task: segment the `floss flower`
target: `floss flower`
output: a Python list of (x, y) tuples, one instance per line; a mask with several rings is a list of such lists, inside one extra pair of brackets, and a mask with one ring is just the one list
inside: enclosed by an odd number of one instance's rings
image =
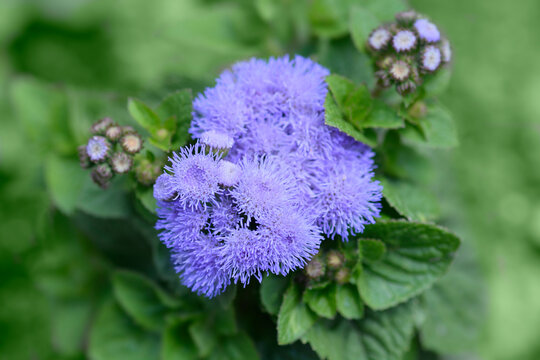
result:
[(206, 154), (203, 146), (199, 144), (184, 148), (179, 152), (174, 154), (171, 160), (171, 165), (164, 168), (173, 175), (167, 178), (171, 183), (166, 185), (177, 193), (178, 202), (185, 208), (187, 207), (192, 208), (206, 207), (208, 202), (215, 202), (216, 195), (221, 192), (219, 185), (219, 172), (218, 159), (217, 155), (210, 153)]
[[(259, 280), (267, 273), (282, 275), (304, 267), (318, 251), (323, 236), (347, 240), (350, 235), (362, 231), (365, 225), (373, 222), (380, 212), (381, 186), (373, 180), (373, 154), (368, 147), (324, 123), (324, 103), (327, 92), (325, 80), (328, 70), (308, 59), (297, 56), (293, 58), (286, 57), (268, 60), (254, 59), (236, 64), (217, 79), (215, 87), (207, 89), (194, 100), (191, 133), (198, 143), (184, 148), (170, 158), (170, 164), (154, 184), (154, 196), (158, 201), (158, 221), (156, 225), (163, 243), (170, 248), (173, 261), (183, 283), (197, 293), (210, 297), (220, 294), (230, 283), (248, 284), (252, 278)], [(229, 152), (216, 154), (207, 148), (230, 148)]]
[(437, 47), (433, 46), (427, 46), (422, 55), (422, 64), (423, 68), (429, 71), (435, 71), (439, 66), (441, 62), (441, 52)]
[(437, 27), (426, 19), (419, 19), (415, 21), (414, 26), (420, 38), (430, 43), (436, 42), (440, 40), (440, 33)]
[(88, 155), (91, 161), (95, 162), (99, 162), (104, 161), (108, 154), (110, 147), (109, 143), (108, 143), (107, 139), (101, 136), (93, 136), (88, 142), (86, 149)]

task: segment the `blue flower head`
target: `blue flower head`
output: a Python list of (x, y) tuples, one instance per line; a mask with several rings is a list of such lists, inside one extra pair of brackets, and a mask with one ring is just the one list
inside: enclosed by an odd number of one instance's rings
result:
[(106, 138), (99, 136), (94, 136), (89, 139), (86, 147), (86, 151), (91, 161), (96, 162), (101, 162), (105, 160), (107, 156), (110, 149), (110, 146)]
[[(216, 155), (200, 144), (183, 148), (171, 158), (171, 164), (158, 179), (154, 187), (154, 197), (159, 200), (157, 228), (161, 239), (171, 250), (173, 261), (183, 283), (197, 293), (210, 297), (220, 294), (231, 282), (247, 285), (253, 277), (260, 281), (266, 273), (284, 275), (303, 267), (318, 251), (324, 234), (333, 239), (337, 234), (347, 241), (348, 235), (363, 231), (365, 224), (372, 223), (380, 213), (381, 186), (373, 180), (373, 154), (368, 147), (324, 123), (324, 103), (327, 92), (326, 78), (328, 70), (308, 59), (298, 56), (293, 58), (254, 59), (236, 64), (217, 79), (215, 87), (207, 89), (195, 99), (190, 133), (201, 142), (212, 148), (231, 148), (227, 154)], [(411, 31), (412, 43), (408, 46), (415, 46), (416, 36)]]
[(419, 19), (415, 21), (414, 26), (420, 38), (430, 43), (436, 42), (440, 40), (440, 33), (436, 25), (432, 23), (426, 19)]
[(231, 281), (230, 270), (223, 269), (220, 262), (221, 258), (219, 254), (220, 243), (217, 238), (211, 235), (201, 234), (198, 237), (185, 242), (181, 248), (174, 248), (172, 251), (172, 259), (176, 272), (180, 274), (183, 284), (199, 294), (211, 298), (223, 292)]
[[(221, 192), (219, 185), (219, 174), (218, 155), (211, 153), (206, 153), (204, 147), (200, 144), (196, 144), (182, 149), (170, 158), (171, 165), (164, 168), (169, 172), (171, 176), (161, 180), (157, 191), (158, 195), (164, 194), (161, 189), (166, 187), (170, 191), (174, 190), (177, 194), (177, 201), (184, 207), (195, 208), (206, 207), (209, 202), (214, 202), (217, 194)], [(166, 180), (170, 182), (166, 186), (162, 182)]]
[(231, 196), (236, 204), (240, 212), (249, 218), (253, 217), (258, 218), (285, 206), (290, 206), (297, 200), (295, 197), (295, 182), (294, 177), (290, 173), (286, 171), (286, 167), (276, 158), (265, 157), (252, 159), (245, 157), (240, 163), (242, 175), (241, 175), (237, 185), (230, 191)]

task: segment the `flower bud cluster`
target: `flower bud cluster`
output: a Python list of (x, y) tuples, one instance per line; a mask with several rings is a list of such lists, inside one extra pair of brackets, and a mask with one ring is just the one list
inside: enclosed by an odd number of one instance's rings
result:
[(403, 95), (414, 92), (422, 83), (425, 76), (436, 72), (452, 60), (451, 48), (448, 40), (442, 37), (436, 25), (413, 11), (408, 11), (397, 14), (395, 22), (383, 25), (373, 30), (367, 39), (367, 44), (375, 61), (375, 72), (380, 86), (385, 87), (395, 85), (398, 92)]
[(345, 257), (343, 253), (337, 250), (331, 250), (326, 253), (321, 252), (308, 263), (304, 269), (305, 276), (309, 279), (310, 282), (319, 282), (334, 281), (340, 284), (348, 283), (350, 276), (350, 271)]
[(91, 127), (91, 131), (93, 135), (88, 141), (86, 145), (79, 146), (78, 153), (81, 167), (92, 169), (91, 176), (92, 180), (98, 185), (103, 188), (107, 188), (115, 174), (123, 174), (129, 172), (133, 165), (133, 155), (139, 152), (142, 148), (143, 142), (141, 137), (131, 126), (120, 126), (116, 124), (109, 118), (104, 118), (94, 123)]

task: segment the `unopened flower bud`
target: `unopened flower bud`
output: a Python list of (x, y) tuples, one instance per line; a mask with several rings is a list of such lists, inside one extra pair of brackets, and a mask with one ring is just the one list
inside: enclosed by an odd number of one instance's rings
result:
[(113, 154), (110, 161), (113, 169), (115, 173), (119, 174), (123, 174), (128, 172), (131, 168), (133, 163), (133, 160), (131, 156), (125, 153), (120, 151)]
[(394, 57), (390, 56), (386, 56), (377, 61), (377, 66), (381, 69), (388, 69), (395, 60)]
[(99, 186), (104, 189), (105, 189), (109, 186), (113, 173), (109, 165), (105, 163), (103, 163), (98, 165), (92, 170), (91, 175), (92, 180)]
[(370, 35), (368, 39), (368, 43), (371, 48), (375, 50), (380, 50), (387, 46), (392, 36), (389, 30), (385, 28), (381, 27), (376, 29), (370, 34)]
[(234, 141), (232, 137), (225, 133), (218, 132), (214, 130), (210, 130), (203, 133), (200, 138), (200, 143), (204, 145), (214, 149), (223, 150), (232, 148)]
[(439, 66), (441, 62), (441, 52), (438, 47), (432, 46), (427, 46), (424, 50), (422, 54), (422, 69), (432, 72), (436, 70)]
[(123, 134), (127, 134), (136, 133), (136, 131), (133, 127), (129, 126), (123, 126), (122, 129)]
[(422, 118), (426, 115), (427, 111), (427, 108), (426, 104), (422, 101), (417, 101), (411, 107), (408, 112), (409, 115), (414, 118)]
[(418, 14), (416, 12), (412, 10), (408, 10), (408, 11), (401, 12), (395, 15), (396, 20), (400, 25), (405, 26), (409, 26), (418, 18)]
[(122, 147), (126, 152), (130, 154), (134, 154), (138, 152), (142, 149), (142, 140), (139, 134), (135, 133), (129, 133), (127, 134), (126, 134), (121, 138), (120, 143)]
[(343, 254), (338, 251), (334, 250), (331, 250), (327, 255), (326, 260), (328, 267), (335, 270), (341, 268), (345, 261), (345, 258)]
[(408, 30), (399, 30), (393, 38), (392, 42), (394, 49), (399, 52), (406, 52), (411, 50), (415, 47), (417, 40), (415, 35), (412, 31)]
[(410, 76), (411, 72), (411, 70), (410, 66), (406, 62), (401, 60), (397, 60), (390, 66), (389, 73), (393, 79), (400, 81), (404, 81), (405, 80)]
[(307, 275), (310, 279), (317, 279), (324, 275), (325, 272), (324, 265), (318, 258), (314, 258), (306, 265), (305, 270), (305, 271)]
[(144, 159), (139, 162), (135, 168), (135, 174), (138, 182), (144, 185), (148, 186), (153, 185), (158, 177), (161, 173), (162, 164), (158, 164), (154, 163), (147, 159)]
[(104, 118), (99, 120), (92, 125), (91, 130), (92, 133), (97, 134), (103, 135), (108, 128), (113, 125), (113, 122), (111, 118), (106, 117)]
[(443, 39), (441, 42), (441, 48), (440, 46), (443, 61), (446, 63), (450, 62), (452, 57), (452, 50), (449, 42), (447, 39)]
[(379, 79), (380, 84), (384, 87), (389, 87), (391, 83), (390, 84), (390, 79), (388, 75), (388, 72), (384, 70), (380, 70), (375, 72), (375, 76)]
[(407, 80), (401, 83), (396, 86), (396, 91), (401, 95), (405, 95), (411, 93), (415, 91), (417, 86), (416, 85), (412, 80)]
[(122, 135), (122, 129), (121, 127), (117, 125), (113, 125), (108, 128), (105, 133), (106, 137), (111, 141), (117, 141)]
[(80, 162), (80, 166), (83, 168), (87, 168), (91, 165), (89, 157), (87, 153), (86, 145), (82, 145), (78, 147), (78, 154)]
[(341, 268), (335, 275), (335, 281), (340, 284), (344, 284), (348, 282), (350, 277), (350, 274), (349, 269), (345, 268)]
[(170, 132), (166, 129), (165, 128), (161, 128), (157, 130), (155, 134), (157, 139), (162, 141), (166, 139), (170, 136)]
[(91, 161), (98, 163), (104, 161), (106, 158), (110, 149), (110, 145), (107, 140), (107, 139), (101, 136), (94, 136), (90, 138), (86, 146), (86, 151)]

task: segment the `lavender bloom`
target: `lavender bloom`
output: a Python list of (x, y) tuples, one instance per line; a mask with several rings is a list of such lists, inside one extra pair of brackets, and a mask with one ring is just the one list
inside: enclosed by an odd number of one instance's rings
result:
[(416, 37), (412, 31), (406, 30), (400, 30), (393, 38), (393, 46), (397, 52), (403, 52), (408, 51), (413, 49), (416, 43)]
[(154, 198), (158, 200), (165, 201), (173, 200), (176, 196), (177, 193), (175, 184), (174, 177), (166, 173), (164, 173), (157, 178), (153, 188), (153, 194)]
[(430, 43), (436, 42), (440, 40), (440, 33), (437, 27), (432, 23), (426, 19), (419, 19), (415, 21), (414, 26), (420, 38)]
[(198, 294), (211, 298), (223, 292), (230, 283), (230, 272), (222, 268), (220, 264), (219, 250), (220, 244), (215, 237), (208, 235), (200, 234), (199, 237), (185, 243), (182, 248), (173, 250), (172, 258), (176, 272), (180, 274), (183, 284)]
[(435, 71), (439, 66), (441, 62), (441, 52), (438, 47), (432, 46), (427, 46), (422, 54), (422, 67), (427, 70), (430, 71)]
[(237, 184), (240, 178), (242, 170), (238, 165), (226, 160), (221, 160), (219, 163), (219, 169), (218, 167), (219, 174), (218, 176), (219, 178), (218, 183), (224, 186), (231, 187)]
[(210, 222), (213, 233), (219, 235), (226, 235), (240, 227), (244, 219), (228, 194), (220, 198), (215, 206), (213, 206), (210, 216)]
[[(328, 87), (324, 80), (329, 71), (308, 59), (296, 56), (265, 60), (254, 59), (236, 64), (218, 78), (216, 86), (207, 90), (194, 101), (193, 121), (189, 132), (202, 142), (182, 149), (173, 158), (154, 186), (154, 197), (159, 200), (157, 228), (162, 242), (171, 248), (172, 258), (184, 284), (199, 294), (212, 297), (222, 292), (231, 282), (248, 284), (253, 277), (260, 281), (265, 273), (284, 275), (304, 266), (318, 251), (323, 233), (332, 238), (339, 234), (346, 241), (348, 234), (362, 231), (365, 224), (373, 222), (380, 212), (381, 186), (372, 180), (373, 168), (372, 153), (368, 147), (324, 123), (324, 103)], [(213, 148), (230, 148), (227, 154), (208, 153), (202, 143)], [(414, 47), (417, 38), (411, 33)]]
[(210, 148), (221, 149), (230, 149), (233, 145), (234, 141), (232, 137), (224, 133), (220, 133), (214, 130), (210, 130), (203, 133), (200, 139), (200, 143), (210, 147)]
[(222, 238), (223, 244), (220, 249), (222, 268), (231, 269), (231, 277), (235, 283), (240, 282), (245, 285), (249, 284), (250, 279), (253, 275), (260, 282), (264, 272), (270, 272), (276, 274), (285, 275), (291, 271), (303, 267), (310, 258), (318, 251), (321, 238), (318, 228), (308, 221), (305, 216), (300, 214), (293, 209), (278, 211), (265, 219), (257, 230), (253, 230), (243, 227), (234, 230)]
[(305, 212), (295, 211), (292, 209), (283, 209), (261, 220), (263, 230), (261, 231), (262, 235), (266, 237), (269, 244), (266, 257), (269, 271), (275, 274), (279, 274), (284, 276), (291, 271), (304, 267), (307, 262), (318, 252), (320, 243), (322, 239), (319, 228), (314, 223), (314, 218)]
[(99, 136), (93, 136), (88, 142), (86, 147), (86, 151), (91, 161), (95, 162), (99, 162), (104, 161), (108, 154), (110, 148), (109, 144), (105, 137)]
[(242, 174), (236, 186), (229, 191), (240, 212), (250, 218), (254, 217), (259, 218), (288, 205), (292, 204), (295, 200), (295, 181), (293, 176), (284, 170), (284, 165), (280, 164), (279, 160), (275, 158), (264, 157), (259, 159), (254, 159), (244, 158), (239, 165), (242, 170)]
[(366, 224), (374, 223), (380, 212), (380, 201), (382, 197), (382, 187), (377, 181), (372, 181), (373, 173), (372, 151), (368, 151), (362, 158), (346, 160), (332, 163), (328, 162), (322, 165), (325, 169), (325, 178), (321, 179), (316, 190), (314, 190), (315, 196), (314, 200), (310, 207), (311, 211), (319, 213), (317, 223), (325, 234), (331, 238), (338, 234), (344, 241), (348, 240), (349, 232), (353, 234), (362, 232)]
[(209, 213), (202, 209), (196, 209), (184, 208), (180, 203), (174, 202), (166, 202), (158, 200), (157, 214), (159, 219), (156, 224), (156, 229), (161, 230), (160, 237), (161, 241), (169, 248), (182, 249), (189, 243), (196, 240), (201, 236), (201, 232), (206, 228), (209, 218)]
[(209, 202), (215, 202), (215, 196), (221, 192), (219, 185), (219, 173), (218, 156), (212, 153), (206, 154), (202, 145), (198, 144), (182, 148), (179, 153), (174, 153), (172, 158), (169, 158), (171, 165), (164, 168), (172, 175), (172, 184), (168, 185), (178, 193), (178, 201), (185, 207), (196, 208), (201, 207), (205, 208)]

